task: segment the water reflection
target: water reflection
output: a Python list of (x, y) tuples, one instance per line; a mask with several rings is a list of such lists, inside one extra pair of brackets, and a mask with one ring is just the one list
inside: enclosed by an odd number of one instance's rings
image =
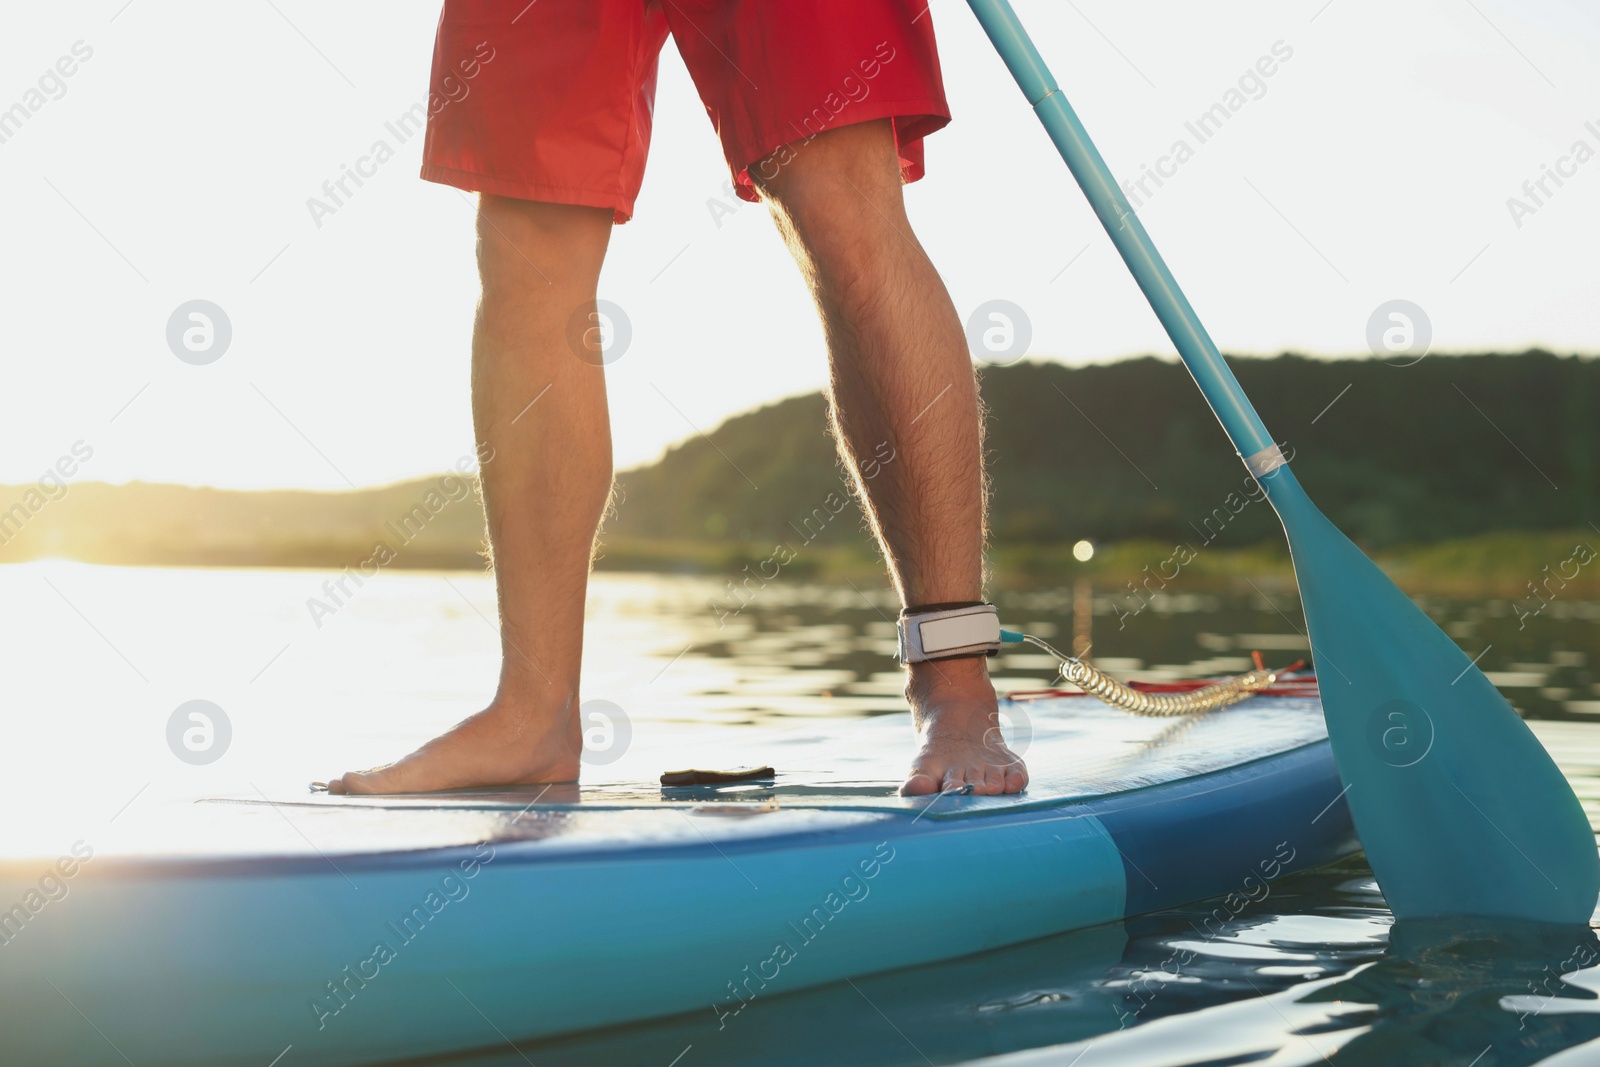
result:
[[(1147, 595), (1136, 601), (1129, 592), (1087, 586), (1000, 591), (996, 596), (1004, 623), (1074, 649), (1091, 643), (1094, 661), (1111, 672), (1157, 681), (1250, 670), (1249, 652), (1260, 649), (1272, 665), (1310, 655), (1294, 586), (1242, 579), (1232, 592)], [(790, 668), (811, 672), (823, 691), (859, 712), (899, 711), (899, 675), (886, 660), (893, 652), (896, 603), (886, 588), (772, 585), (721, 626), (691, 591), (700, 579), (675, 579), (684, 596), (653, 601), (653, 608), (677, 614), (702, 637), (691, 653), (754, 670), (780, 660)], [(1600, 602), (1563, 601), (1539, 617), (1520, 621), (1505, 599), (1419, 598), (1422, 608), (1470, 654), (1519, 711), (1531, 718), (1589, 720), (1600, 715)], [(1045, 685), (1053, 678), (1053, 660), (1041, 653), (1009, 651), (991, 665), (1004, 687)]]

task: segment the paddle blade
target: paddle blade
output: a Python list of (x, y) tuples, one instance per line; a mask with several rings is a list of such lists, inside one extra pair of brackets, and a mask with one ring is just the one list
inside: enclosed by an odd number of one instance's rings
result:
[(1329, 734), (1356, 828), (1390, 908), (1399, 919), (1468, 915), (1587, 924), (1600, 894), (1600, 857), (1593, 832), (1571, 787), (1532, 732), (1469, 657), (1313, 505), (1286, 466), (1262, 479), (1287, 532), (1303, 602)]

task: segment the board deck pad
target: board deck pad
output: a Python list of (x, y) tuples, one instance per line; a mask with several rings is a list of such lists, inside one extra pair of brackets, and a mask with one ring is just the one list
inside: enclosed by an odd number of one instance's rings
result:
[(315, 792), (243, 792), (173, 805), (159, 818), (146, 818), (100, 848), (102, 856), (138, 858), (139, 862), (274, 856), (390, 856), (479, 842), (539, 841), (551, 852), (669, 848), (699, 841), (747, 840), (845, 827), (892, 815), (939, 822), (1042, 809), (1179, 781), (1251, 762), (1327, 739), (1319, 703), (1314, 695), (1261, 695), (1229, 708), (1181, 718), (1138, 717), (1084, 695), (1002, 700), (1007, 739), (1026, 760), (1031, 782), (1024, 793), (1000, 796), (900, 797), (897, 792), (912, 739), (903, 716), (813, 720), (773, 742), (750, 745), (747, 762), (777, 767), (774, 780), (713, 786), (663, 787), (657, 781), (617, 780), (424, 794), (346, 796)]
[[(945, 818), (1106, 795), (1214, 771), (1324, 739), (1327, 734), (1316, 697), (1260, 696), (1226, 709), (1180, 718), (1141, 718), (1086, 696), (1003, 701), (1002, 713), (1012, 724), (1005, 734), (1029, 766), (1030, 784), (1025, 793), (1000, 796), (945, 797), (926, 817)], [(712, 802), (776, 800), (785, 806), (920, 813), (930, 801), (896, 795), (911, 748), (907, 722), (898, 715), (854, 720), (824, 720), (807, 726), (807, 737), (788, 740), (779, 748), (752, 747), (751, 763), (769, 763), (777, 768), (776, 781), (693, 787), (664, 787), (655, 782), (606, 782), (370, 797), (333, 796), (323, 793), (275, 799), (303, 805), (454, 808), (595, 807), (630, 808)]]

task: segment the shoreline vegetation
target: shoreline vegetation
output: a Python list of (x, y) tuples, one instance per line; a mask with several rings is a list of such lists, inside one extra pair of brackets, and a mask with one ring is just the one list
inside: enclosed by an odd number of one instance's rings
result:
[[(1600, 598), (1600, 534), (1583, 530), (1501, 533), (1372, 551), (1373, 560), (1408, 594), (1503, 597), (1526, 602), (1531, 611), (1558, 597)], [(991, 548), (988, 567), (995, 586), (1006, 589), (1069, 584), (1083, 578), (1109, 593), (1135, 595), (1247, 589), (1246, 580), (1266, 583), (1267, 592), (1283, 590), (1295, 582), (1287, 546), (1273, 543), (1184, 553), (1183, 546), (1148, 539), (1098, 546), (1091, 561), (1075, 560), (1071, 544)], [(880, 557), (866, 546), (817, 546), (792, 556), (742, 543), (604, 537), (594, 569), (601, 572), (639, 572), (713, 577), (746, 589), (788, 580), (881, 585), (885, 571)], [(271, 568), (354, 572), (370, 578), (384, 570), (486, 572), (485, 560), (478, 551), (426, 549), (397, 553), (383, 563), (383, 553), (341, 542), (282, 543), (267, 551), (213, 542), (185, 548), (152, 545), (103, 556), (43, 554), (32, 559), (69, 558), (92, 563), (178, 567)], [(21, 560), (0, 554), (0, 565)]]
[[(1600, 597), (1600, 536), (1592, 530), (1499, 533), (1419, 545), (1400, 545), (1371, 553), (1383, 570), (1407, 592), (1426, 595), (1497, 596), (1526, 599), (1532, 608), (1557, 596)], [(1115, 594), (1131, 585), (1143, 595), (1243, 587), (1246, 579), (1271, 581), (1276, 588), (1294, 582), (1288, 547), (1283, 543), (1198, 550), (1155, 540), (1135, 540), (1097, 547), (1094, 557), (1085, 563), (1074, 558), (1071, 544), (1000, 547), (990, 550), (990, 572), (998, 587), (1015, 588), (1043, 583), (1064, 584), (1085, 578)], [(851, 546), (812, 549), (774, 571), (774, 553), (728, 544), (604, 539), (596, 570), (699, 574), (723, 578), (734, 583), (782, 580), (780, 574), (828, 583), (882, 579), (885, 567), (877, 553)]]
[[(1276, 431), (1313, 500), (1409, 593), (1506, 596), (1532, 610), (1558, 597), (1600, 597), (1600, 359), (1533, 351), (1516, 355), (1433, 356), (1398, 367), (1377, 359), (1234, 358), (1229, 361)], [(1033, 362), (982, 370), (993, 484), (990, 568), (998, 588), (1091, 580), (1098, 589), (1140, 595), (1245, 586), (1246, 579), (1280, 590), (1293, 580), (1283, 533), (1258, 483), (1244, 473), (1180, 365), (1146, 357), (1084, 366)], [(348, 569), (368, 579), (385, 569), (483, 570), (483, 517), (471, 463), (436, 476), (354, 491), (245, 491), (176, 485), (82, 481), (80, 456), (64, 457), (33, 484), (0, 487), (0, 564), (56, 557), (103, 564)], [(825, 400), (815, 392), (730, 418), (710, 433), (681, 441), (652, 464), (621, 472), (596, 565), (601, 570), (703, 574), (745, 590), (783, 579), (882, 582), (883, 568), (827, 435)], [(1096, 546), (1091, 561), (1076, 560), (1072, 546), (1083, 539)], [(895, 462), (892, 447), (873, 462)]]

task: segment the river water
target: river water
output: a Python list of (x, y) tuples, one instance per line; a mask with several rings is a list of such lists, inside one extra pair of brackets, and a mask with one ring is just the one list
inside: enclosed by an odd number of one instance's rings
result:
[[(1600, 1064), (1600, 947), (1591, 931), (1396, 926), (1360, 857), (1286, 879), (1211, 936), (1197, 933), (1214, 909), (1205, 902), (960, 960), (754, 1002), (724, 1039), (696, 1044), (704, 1019), (671, 1019), (448, 1060), (465, 1064), (769, 1064), (1306, 1064)], [(115, 820), (153, 817), (164, 801), (209, 794), (303, 790), (307, 781), (394, 757), (484, 703), (493, 688), (497, 650), (492, 585), (483, 574), (394, 572), (340, 588), (330, 572), (113, 568), (47, 561), (0, 567), (0, 647), (6, 648), (5, 734), (12, 757), (0, 797), (27, 816), (8, 832), (8, 849), (54, 850)], [(882, 587), (775, 580), (731, 615), (721, 581), (695, 576), (599, 574), (591, 585), (583, 694), (624, 708), (641, 752), (728, 751), (821, 717), (904, 714), (892, 653), (894, 601)], [(1114, 590), (1037, 588), (1000, 593), (1003, 620), (1067, 648), (1088, 644), (1099, 665), (1123, 677), (1172, 678), (1246, 670), (1252, 649), (1276, 666), (1307, 653), (1294, 589), (1244, 581), (1233, 591), (1160, 598), (1135, 611)], [(1600, 603), (1558, 600), (1524, 621), (1506, 600), (1430, 598), (1423, 605), (1527, 717), (1600, 822)], [(212, 702), (229, 720), (225, 757), (200, 766), (175, 758), (167, 734), (174, 708), (195, 698)], [(1048, 657), (1017, 652), (995, 664), (1001, 690), (1045, 687), (1052, 677)], [(1195, 959), (1176, 976), (1162, 962), (1186, 951)]]

